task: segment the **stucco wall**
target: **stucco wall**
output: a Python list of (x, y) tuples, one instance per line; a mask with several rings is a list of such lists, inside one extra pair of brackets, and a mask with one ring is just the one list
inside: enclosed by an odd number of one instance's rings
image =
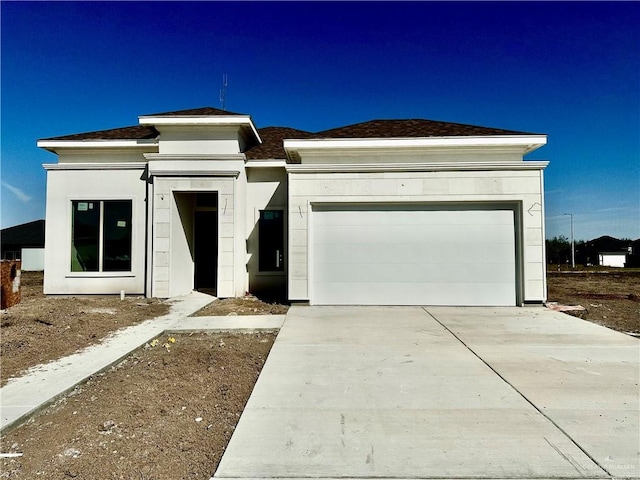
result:
[(318, 202), (408, 202), (521, 202), (522, 206), (522, 271), (524, 294), (524, 301), (537, 302), (546, 300), (546, 284), (544, 256), (542, 170), (508, 169), (505, 165), (505, 170), (473, 171), (396, 172), (376, 173), (313, 173), (289, 172), (289, 299), (294, 300), (309, 300), (308, 277), (308, 229), (311, 203)]
[(199, 154), (213, 154), (217, 155), (232, 154), (238, 154), (241, 150), (240, 140), (237, 127), (222, 127), (218, 126), (215, 130), (210, 127), (200, 127), (190, 126), (186, 127), (174, 126), (162, 126), (160, 127), (161, 134), (159, 144), (159, 153), (172, 155)]
[[(108, 170), (51, 170), (47, 172), (47, 193), (45, 246), (45, 265), (44, 294), (115, 294), (123, 290), (129, 294), (144, 294), (145, 238), (145, 207), (146, 185), (142, 179), (143, 169)], [(72, 200), (132, 200), (132, 269), (130, 273), (108, 272), (71, 272), (71, 236)]]

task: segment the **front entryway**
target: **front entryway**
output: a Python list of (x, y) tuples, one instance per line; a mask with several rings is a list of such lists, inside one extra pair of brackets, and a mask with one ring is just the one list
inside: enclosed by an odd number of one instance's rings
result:
[(196, 203), (194, 213), (194, 286), (196, 290), (202, 291), (216, 295), (217, 283), (218, 255), (218, 223), (217, 200), (217, 193), (198, 193), (196, 196)]

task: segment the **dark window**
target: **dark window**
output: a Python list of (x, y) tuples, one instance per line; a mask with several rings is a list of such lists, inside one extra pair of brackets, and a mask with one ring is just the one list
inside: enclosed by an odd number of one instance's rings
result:
[(267, 271), (284, 271), (284, 212), (281, 210), (260, 210), (259, 227), (259, 270), (264, 272)]
[(105, 201), (103, 204), (104, 213), (103, 224), (103, 266), (102, 270), (110, 272), (117, 271), (131, 271), (131, 247), (132, 243), (131, 234), (131, 228), (132, 206), (131, 201)]
[(90, 272), (105, 271), (110, 272), (131, 270), (131, 237), (132, 201), (72, 201), (72, 219), (71, 272)]
[(99, 270), (98, 266), (99, 262), (99, 241), (100, 203), (93, 201), (74, 201), (73, 203), (71, 265), (71, 272), (86, 271), (90, 272)]

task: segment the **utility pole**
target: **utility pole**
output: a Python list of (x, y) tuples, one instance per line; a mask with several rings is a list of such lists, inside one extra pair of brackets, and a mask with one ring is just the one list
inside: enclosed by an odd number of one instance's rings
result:
[(570, 216), (570, 235), (571, 249), (572, 269), (575, 269), (575, 255), (574, 234), (573, 213), (564, 213), (564, 215), (566, 215)]

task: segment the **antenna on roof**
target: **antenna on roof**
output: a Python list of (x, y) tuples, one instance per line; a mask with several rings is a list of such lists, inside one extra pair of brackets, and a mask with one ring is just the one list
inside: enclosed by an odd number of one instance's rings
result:
[(222, 110), (226, 110), (226, 89), (228, 85), (228, 78), (226, 73), (224, 73), (222, 79), (222, 87), (220, 90), (220, 98), (221, 108)]

